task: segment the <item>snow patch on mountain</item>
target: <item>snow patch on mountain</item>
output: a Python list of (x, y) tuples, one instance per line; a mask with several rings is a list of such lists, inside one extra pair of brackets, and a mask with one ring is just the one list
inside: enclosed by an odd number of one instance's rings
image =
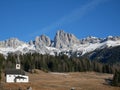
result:
[(22, 45), (17, 47), (18, 48), (9, 47), (5, 48), (7, 47), (0, 47), (0, 53), (5, 54), (3, 55), (7, 55), (9, 53), (13, 53), (17, 51), (20, 51), (22, 53), (20, 54), (28, 53), (30, 49), (31, 50), (35, 50), (35, 48), (32, 44), (32, 46), (25, 44)]
[(120, 45), (120, 37), (118, 36), (109, 36), (105, 38), (104, 39), (91, 36), (88, 37), (83, 39), (78, 39), (72, 34), (67, 33), (62, 30), (60, 32), (59, 30), (56, 34), (54, 41), (50, 40), (50, 38), (49, 37), (44, 35), (38, 36), (36, 37), (34, 41), (30, 41), (29, 43), (26, 43), (17, 39), (18, 38), (11, 38), (7, 40), (3, 41), (0, 41), (0, 53), (5, 55), (6, 57), (8, 53), (17, 53), (19, 52), (20, 54), (31, 53), (38, 52), (36, 53), (45, 54), (55, 55), (64, 54), (70, 56), (76, 54), (78, 55), (76, 56), (80, 56), (85, 54), (86, 53), (93, 51), (97, 49), (101, 49), (106, 48), (118, 46)]

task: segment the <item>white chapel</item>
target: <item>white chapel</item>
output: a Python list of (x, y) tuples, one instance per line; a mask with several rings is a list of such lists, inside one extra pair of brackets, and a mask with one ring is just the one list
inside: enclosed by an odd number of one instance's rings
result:
[(17, 62), (16, 64), (16, 68), (10, 69), (6, 69), (5, 74), (6, 78), (6, 82), (9, 83), (28, 83), (29, 81), (29, 76), (25, 75), (25, 71), (21, 69), (21, 67), (20, 62)]

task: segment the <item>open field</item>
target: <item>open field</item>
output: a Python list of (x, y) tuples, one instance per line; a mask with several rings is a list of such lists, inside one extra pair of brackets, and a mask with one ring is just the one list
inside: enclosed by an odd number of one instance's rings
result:
[(23, 83), (19, 84), (20, 83), (10, 84), (4, 83), (4, 81), (2, 82), (3, 86), (6, 90), (18, 90), (19, 86), (21, 89), (22, 90), (27, 90), (25, 89), (29, 86), (31, 86), (33, 90), (70, 90), (73, 86), (75, 89), (76, 90), (120, 90), (120, 87), (115, 87), (111, 86), (108, 84), (108, 80), (106, 79), (110, 79), (112, 78), (112, 74), (104, 74), (93, 72), (82, 72), (66, 73), (46, 73), (41, 71), (37, 71), (37, 74), (28, 74), (30, 77), (30, 83), (26, 84), (21, 84)]

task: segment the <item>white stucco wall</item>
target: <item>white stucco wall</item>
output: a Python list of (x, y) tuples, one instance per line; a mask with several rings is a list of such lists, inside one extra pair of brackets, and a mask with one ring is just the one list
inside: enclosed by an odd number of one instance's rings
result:
[(16, 79), (17, 84), (18, 83), (22, 83), (21, 82), (25, 83), (29, 82), (29, 77), (24, 75), (17, 75), (7, 74), (6, 77), (6, 82), (9, 83), (14, 83), (15, 81), (15, 77), (17, 76), (21, 76), (25, 78), (27, 79)]
[(18, 83), (22, 82), (25, 83), (29, 82), (29, 77), (27, 76), (21, 76), (25, 78), (26, 79), (16, 79), (17, 84)]
[(10, 83), (14, 83), (15, 75), (7, 74), (6, 77), (6, 82)]

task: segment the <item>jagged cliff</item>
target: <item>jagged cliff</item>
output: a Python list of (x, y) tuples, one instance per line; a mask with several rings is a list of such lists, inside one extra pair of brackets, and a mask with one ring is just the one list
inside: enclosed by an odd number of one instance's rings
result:
[(3, 55), (7, 55), (9, 53), (17, 53), (19, 52), (20, 54), (29, 53), (33, 53), (35, 52), (43, 54), (48, 54), (53, 55), (58, 54), (60, 53), (65, 54), (69, 56), (75, 54), (78, 56), (84, 55), (86, 53), (93, 51), (97, 49), (109, 48), (110, 47), (120, 46), (120, 37), (118, 36), (109, 36), (105, 38), (104, 39), (90, 36), (86, 38), (80, 39), (79, 39), (72, 34), (64, 32), (65, 31), (61, 30), (59, 32), (58, 30), (55, 36), (54, 40), (52, 40), (47, 36), (44, 35), (38, 36), (35, 38), (36, 39), (27, 43), (19, 40), (16, 38), (11, 38), (7, 40), (1, 41), (0, 42), (0, 53), (5, 54)]

